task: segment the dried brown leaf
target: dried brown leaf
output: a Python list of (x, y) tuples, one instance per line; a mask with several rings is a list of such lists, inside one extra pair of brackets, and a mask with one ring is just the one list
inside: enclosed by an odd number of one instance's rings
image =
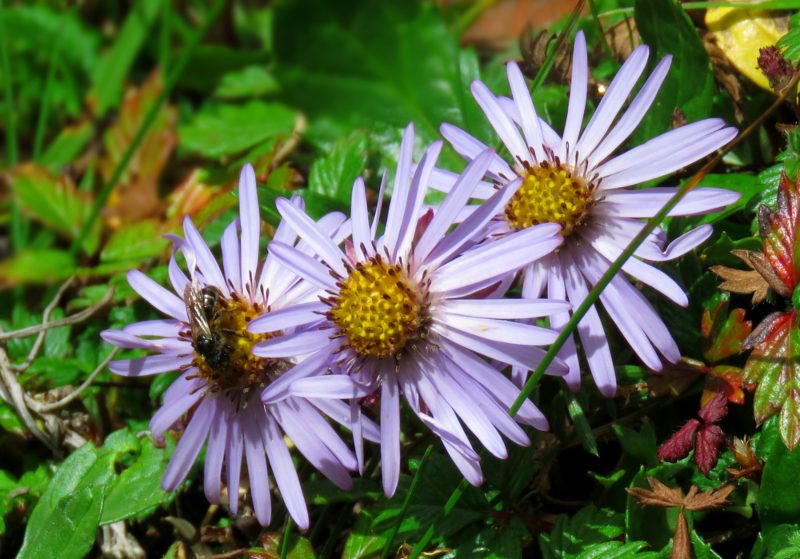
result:
[(646, 479), (651, 488), (650, 490), (639, 487), (628, 488), (627, 492), (635, 497), (640, 504), (647, 506), (653, 506), (665, 508), (679, 507), (694, 511), (707, 510), (720, 507), (728, 503), (727, 498), (736, 488), (732, 485), (727, 485), (717, 489), (711, 489), (701, 493), (695, 484), (690, 487), (689, 491), (685, 496), (680, 488), (671, 488), (651, 476)]
[(724, 506), (729, 504), (728, 497), (735, 489), (735, 485), (726, 485), (719, 488), (701, 492), (696, 491), (696, 486), (692, 486), (695, 491), (691, 491), (684, 500), (684, 506), (689, 510), (695, 511), (708, 510)]
[(688, 525), (684, 512), (681, 510), (678, 517), (675, 530), (671, 555), (671, 559), (692, 559), (692, 550), (691, 539), (689, 534)]
[(752, 270), (747, 271), (720, 265), (710, 266), (710, 270), (724, 280), (719, 286), (721, 290), (733, 293), (744, 294), (752, 294), (752, 303), (754, 307), (765, 299), (769, 289), (769, 285), (759, 272)]
[(684, 497), (680, 488), (671, 488), (651, 476), (646, 479), (651, 488), (649, 489), (638, 487), (627, 488), (627, 492), (635, 497), (641, 505), (652, 506), (667, 508), (679, 507), (683, 506), (683, 501)]
[(641, 43), (641, 39), (639, 35), (635, 21), (631, 18), (627, 17), (625, 19), (609, 27), (605, 32), (606, 38), (613, 54), (620, 60), (626, 60), (631, 54)]

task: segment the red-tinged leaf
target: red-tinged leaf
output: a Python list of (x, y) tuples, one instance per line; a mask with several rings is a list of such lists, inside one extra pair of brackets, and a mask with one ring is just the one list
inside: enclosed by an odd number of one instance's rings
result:
[(727, 302), (721, 302), (710, 312), (707, 308), (704, 312), (701, 329), (707, 344), (704, 356), (708, 362), (717, 362), (740, 352), (743, 340), (750, 334), (752, 327), (751, 322), (745, 320), (745, 309), (735, 309), (729, 312)]
[[(115, 230), (125, 223), (132, 223), (144, 218), (157, 216), (160, 212), (162, 204), (159, 194), (159, 179), (177, 143), (177, 111), (174, 107), (164, 104), (151, 124), (117, 184), (107, 205), (104, 216), (109, 226)], [(139, 88), (132, 88), (126, 93), (117, 121), (105, 133), (103, 139), (104, 152), (98, 166), (105, 182), (110, 179), (146, 116), (163, 90), (163, 82), (158, 71), (154, 71)]]
[(707, 476), (710, 471), (717, 463), (719, 456), (719, 448), (724, 443), (725, 439), (723, 431), (718, 425), (712, 424), (708, 424), (698, 431), (695, 440), (695, 448), (694, 461), (700, 471)]
[(726, 397), (728, 402), (740, 405), (744, 403), (744, 388), (747, 388), (744, 381), (742, 368), (730, 366), (716, 366), (710, 371), (706, 377), (704, 385), (704, 390), (701, 397), (701, 406), (705, 406), (718, 394), (722, 394)]
[[(200, 227), (207, 223), (214, 217), (237, 203), (235, 197), (228, 195), (224, 187), (212, 186), (208, 180), (208, 173), (200, 169), (194, 169), (170, 194), (167, 199), (166, 222), (164, 226), (165, 231), (180, 229), (182, 221), (185, 216), (190, 216), (193, 222)], [(231, 182), (230, 186), (236, 183)]]
[(757, 384), (754, 399), (754, 413), (756, 421), (760, 424), (772, 415), (780, 412), (778, 425), (783, 441), (790, 449), (794, 449), (800, 442), (800, 344), (800, 333), (797, 327), (797, 312), (793, 310), (786, 313), (774, 313), (766, 318), (754, 331), (748, 339), (753, 348), (744, 369), (744, 377), (746, 382)]
[(788, 448), (793, 450), (800, 442), (800, 391), (798, 391), (796, 378), (793, 383), (795, 386), (789, 390), (779, 416), (779, 430)]
[(791, 295), (800, 277), (800, 260), (797, 255), (800, 247), (797, 242), (797, 230), (800, 223), (800, 194), (797, 183), (791, 182), (784, 173), (779, 184), (777, 199), (777, 207), (774, 212), (762, 204), (759, 209), (758, 219), (760, 232), (764, 242), (764, 254), (770, 265), (784, 287), (784, 291), (776, 290), (786, 297)]
[(721, 420), (728, 413), (727, 404), (727, 399), (725, 395), (719, 394), (702, 407), (698, 413), (701, 419), (707, 423), (715, 423)]
[(774, 312), (764, 318), (761, 322), (742, 343), (743, 350), (753, 349), (764, 344), (767, 338), (774, 335), (775, 330), (783, 327), (788, 318), (788, 313), (778, 312)]
[(696, 419), (690, 419), (659, 448), (657, 455), (660, 460), (664, 461), (675, 462), (687, 456), (692, 449), (693, 445), (693, 438), (695, 433), (701, 426), (701, 422)]

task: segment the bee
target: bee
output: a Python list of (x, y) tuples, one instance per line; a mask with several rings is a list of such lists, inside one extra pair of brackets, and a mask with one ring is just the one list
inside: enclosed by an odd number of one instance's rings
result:
[(196, 352), (204, 358), (208, 366), (215, 370), (219, 370), (225, 367), (229, 362), (232, 350), (225, 337), (221, 332), (214, 331), (211, 326), (218, 314), (221, 294), (218, 288), (211, 286), (200, 288), (189, 283), (184, 290), (184, 299), (191, 328), (192, 342)]

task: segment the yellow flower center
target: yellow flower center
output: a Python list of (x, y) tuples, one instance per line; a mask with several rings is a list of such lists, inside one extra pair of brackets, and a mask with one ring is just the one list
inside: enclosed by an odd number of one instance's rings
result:
[(381, 358), (396, 357), (411, 343), (424, 337), (427, 327), (427, 307), (420, 291), (399, 265), (385, 263), (378, 257), (369, 261), (359, 263), (340, 284), (339, 295), (332, 300), (332, 307), (328, 315), (346, 338), (348, 343), (359, 356)]
[(204, 309), (208, 325), (208, 330), (195, 328), (192, 337), (193, 345), (195, 350), (193, 364), (199, 371), (199, 375), (207, 380), (210, 392), (248, 391), (252, 388), (264, 387), (288, 368), (289, 364), (280, 360), (261, 358), (252, 354), (252, 347), (275, 334), (253, 334), (246, 329), (250, 321), (263, 313), (264, 309), (257, 305), (253, 305), (241, 295), (234, 293), (231, 298), (224, 298), (220, 293), (211, 308)]
[(562, 164), (550, 164), (546, 162), (527, 170), (523, 183), (507, 204), (505, 210), (505, 217), (511, 229), (520, 230), (537, 224), (550, 222), (562, 224), (562, 236), (567, 237), (580, 225), (587, 215), (592, 198), (592, 190), (581, 177), (575, 176), (569, 168)]

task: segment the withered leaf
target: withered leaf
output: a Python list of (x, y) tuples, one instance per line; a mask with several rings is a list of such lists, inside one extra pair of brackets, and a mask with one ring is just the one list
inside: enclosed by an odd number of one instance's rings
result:
[(653, 506), (665, 508), (682, 507), (684, 497), (680, 488), (671, 488), (651, 476), (646, 479), (651, 489), (647, 489), (639, 487), (628, 488), (627, 492), (636, 498), (639, 503), (646, 506)]
[(693, 511), (709, 510), (722, 507), (729, 504), (728, 498), (735, 489), (735, 485), (725, 485), (719, 488), (712, 489), (702, 492), (698, 492), (696, 486), (692, 486), (695, 491), (691, 491), (684, 500), (684, 505), (686, 509)]
[[(742, 270), (720, 265), (710, 266), (710, 270), (724, 280), (719, 286), (721, 290), (733, 293), (742, 294), (752, 294), (752, 304), (754, 306), (762, 302), (766, 297), (770, 286), (766, 279), (759, 272), (754, 269), (748, 270)], [(750, 251), (736, 250), (731, 253), (741, 259), (753, 269), (750, 257)]]
[(651, 489), (636, 487), (628, 488), (627, 492), (635, 497), (640, 504), (647, 506), (653, 506), (665, 508), (679, 507), (694, 511), (708, 510), (720, 507), (728, 503), (727, 498), (736, 488), (732, 485), (726, 485), (719, 488), (700, 492), (697, 486), (692, 485), (685, 497), (680, 488), (671, 488), (653, 477), (647, 477)]
[(688, 524), (683, 510), (681, 510), (678, 517), (675, 530), (671, 555), (671, 559), (692, 559), (692, 551), (691, 540), (688, 528)]

